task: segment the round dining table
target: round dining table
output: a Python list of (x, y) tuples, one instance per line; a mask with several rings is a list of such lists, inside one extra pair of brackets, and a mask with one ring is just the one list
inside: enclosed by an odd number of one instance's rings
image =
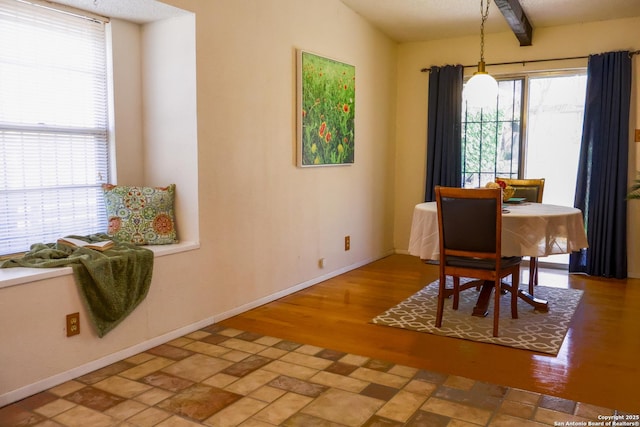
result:
[[(527, 202), (518, 204), (504, 204), (502, 220), (502, 256), (527, 256), (542, 257), (555, 254), (563, 254), (573, 252), (588, 247), (581, 210), (572, 207)], [(439, 260), (439, 243), (437, 209), (436, 202), (427, 202), (416, 205), (414, 210), (411, 229), (409, 247), (409, 253), (419, 257), (424, 260)], [(473, 222), (473, 212), (469, 212), (469, 220)]]
[[(589, 247), (584, 226), (582, 211), (573, 207), (527, 202), (514, 204), (503, 203), (501, 248), (503, 257), (518, 256), (541, 257), (556, 254), (565, 254)], [(427, 262), (439, 260), (439, 237), (437, 208), (436, 201), (417, 204), (414, 209), (409, 242), (409, 253)], [(534, 298), (532, 294), (519, 290), (519, 297), (540, 310), (548, 309), (548, 302)], [(469, 221), (473, 221), (473, 212), (469, 212)]]

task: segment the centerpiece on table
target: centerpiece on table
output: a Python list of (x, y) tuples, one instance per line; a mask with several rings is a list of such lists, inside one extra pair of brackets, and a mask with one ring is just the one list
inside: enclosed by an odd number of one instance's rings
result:
[(504, 180), (497, 179), (493, 182), (489, 182), (484, 186), (487, 188), (501, 188), (502, 192), (503, 201), (506, 201), (513, 197), (515, 193), (515, 188), (507, 184)]

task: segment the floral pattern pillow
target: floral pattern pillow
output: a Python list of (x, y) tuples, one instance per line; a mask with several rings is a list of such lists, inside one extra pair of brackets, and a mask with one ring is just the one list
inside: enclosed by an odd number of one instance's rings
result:
[(104, 184), (103, 189), (108, 220), (108, 227), (107, 234), (115, 240), (140, 245), (159, 245), (177, 243), (177, 237), (175, 225), (174, 205), (175, 183), (165, 187), (154, 187), (120, 186), (108, 184)]

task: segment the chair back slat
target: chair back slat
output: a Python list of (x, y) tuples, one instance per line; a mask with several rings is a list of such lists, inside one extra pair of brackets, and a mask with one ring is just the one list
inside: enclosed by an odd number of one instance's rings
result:
[(501, 190), (484, 188), (472, 189), (441, 187), (437, 186), (436, 191), (436, 197), (440, 238), (440, 257), (446, 260), (447, 255), (494, 259), (501, 257), (501, 248), (502, 218), (501, 214), (502, 202)]
[(496, 200), (492, 198), (488, 199), (470, 199), (464, 198), (442, 197), (441, 204), (443, 223), (443, 231), (444, 245), (446, 249), (474, 252), (483, 252), (496, 253)]
[(544, 178), (534, 179), (523, 179), (501, 178), (496, 178), (497, 180), (501, 180), (515, 189), (514, 195), (511, 197), (518, 198), (523, 198), (528, 202), (533, 202), (542, 203), (545, 180)]
[(539, 187), (531, 186), (514, 186), (515, 190), (513, 197), (518, 198), (523, 198), (529, 202), (537, 202), (539, 193)]

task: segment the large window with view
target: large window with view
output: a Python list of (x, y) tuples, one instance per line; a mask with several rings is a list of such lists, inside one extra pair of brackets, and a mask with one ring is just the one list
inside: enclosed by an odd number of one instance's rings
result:
[[(483, 187), (497, 177), (522, 178), (545, 178), (543, 203), (573, 206), (581, 139), (586, 89), (586, 69), (572, 70), (530, 74), (500, 79), (498, 97), (495, 105), (488, 108), (473, 108), (463, 98), (462, 123), (462, 181), (464, 187)], [(555, 255), (544, 260), (564, 264), (568, 262), (568, 255)]]
[(106, 230), (106, 226), (101, 185), (109, 181), (108, 107), (105, 23), (94, 17), (85, 17), (68, 10), (55, 10), (43, 3), (25, 3), (14, 0), (0, 0), (0, 255), (27, 251), (32, 243), (55, 241), (59, 237), (71, 234), (90, 234)]
[(572, 205), (573, 201), (578, 158), (580, 147), (586, 88), (586, 70), (569, 71), (529, 75), (499, 80), (499, 92), (495, 106), (480, 108), (469, 106), (463, 99), (462, 123), (463, 187), (482, 187), (497, 177), (524, 178), (546, 178), (545, 199), (548, 203)]

